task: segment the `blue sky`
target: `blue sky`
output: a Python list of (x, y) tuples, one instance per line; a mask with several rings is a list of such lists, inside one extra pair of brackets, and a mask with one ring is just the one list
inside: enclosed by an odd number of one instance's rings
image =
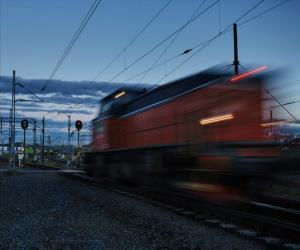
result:
[[(1, 27), (0, 76), (10, 77), (14, 68), (21, 80), (38, 93), (44, 82), (50, 75), (54, 67), (94, 0), (53, 0), (49, 1), (31, 0), (1, 0)], [(65, 105), (60, 103), (58, 108), (68, 111), (68, 106), (80, 98), (90, 105), (90, 101), (85, 99), (88, 95), (96, 100), (101, 98), (106, 92), (86, 93), (86, 81), (91, 81), (115, 55), (119, 53), (129, 42), (168, 0), (103, 0), (80, 37), (53, 79), (61, 80), (60, 84), (50, 83), (45, 94), (53, 95), (65, 101)], [(239, 54), (242, 65), (265, 64), (271, 69), (284, 68), (284, 73), (273, 81), (275, 85), (300, 79), (299, 65), (300, 37), (299, 29), (300, 17), (300, 0), (291, 0), (278, 8), (238, 28), (239, 40)], [(203, 0), (173, 0), (161, 14), (122, 56), (96, 80), (100, 82), (106, 82), (136, 59), (185, 23)], [(178, 54), (210, 38), (229, 25), (239, 16), (260, 0), (220, 0), (220, 4), (217, 4), (190, 25), (186, 27), (162, 58), (161, 62)], [(232, 33), (228, 32), (213, 42), (176, 71), (161, 82), (163, 83), (221, 63), (231, 63), (233, 55)], [(57, 111), (54, 107), (55, 101), (52, 97), (49, 104), (37, 105), (36, 110), (32, 111), (24, 105), (19, 109), (22, 115), (40, 117), (44, 115), (49, 118), (49, 124), (53, 123), (53, 133), (65, 139), (66, 117), (50, 111)], [(113, 81), (117, 83), (123, 82), (130, 77), (148, 68), (166, 47), (167, 42)], [(188, 56), (183, 56), (150, 72), (142, 81), (146, 83), (155, 84), (171, 70)], [(77, 113), (72, 113), (72, 120), (80, 119), (89, 120), (95, 115), (95, 109), (91, 107), (79, 107)], [(241, 21), (245, 20), (278, 3), (283, 0), (266, 0)], [(72, 97), (64, 95), (63, 90), (67, 84), (76, 86)], [(282, 90), (279, 94), (299, 91), (300, 82), (290, 88)], [(300, 100), (300, 95), (288, 95), (281, 101)], [(288, 107), (300, 117), (299, 105), (295, 104)], [(7, 115), (8, 106), (0, 103), (1, 115)], [(212, 4), (215, 0), (206, 0), (198, 13)], [(135, 78), (130, 82), (137, 83), (140, 78)], [(91, 114), (86, 114), (87, 108)]]

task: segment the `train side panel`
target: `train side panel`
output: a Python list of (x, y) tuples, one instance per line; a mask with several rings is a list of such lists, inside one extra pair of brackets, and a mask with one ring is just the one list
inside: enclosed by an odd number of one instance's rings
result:
[[(160, 106), (132, 115), (120, 119), (116, 126), (121, 127), (120, 134), (116, 134), (115, 141), (115, 145), (124, 148), (132, 148), (163, 145), (182, 144), (196, 142), (219, 142), (258, 141), (262, 141), (261, 116), (261, 93), (259, 87), (245, 88), (234, 86), (230, 86), (229, 83), (221, 83), (216, 85), (198, 90), (183, 96)], [(213, 122), (213, 120), (226, 115), (233, 115), (228, 120)], [(212, 123), (202, 124), (200, 123), (206, 119), (212, 119)]]

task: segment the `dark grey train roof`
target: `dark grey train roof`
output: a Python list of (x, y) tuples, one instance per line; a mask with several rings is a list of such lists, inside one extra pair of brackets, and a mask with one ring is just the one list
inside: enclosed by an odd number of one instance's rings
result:
[(124, 105), (119, 107), (115, 113), (115, 115), (119, 116), (123, 116), (134, 113), (147, 107), (150, 107), (154, 105), (165, 101), (166, 100), (171, 99), (184, 93), (192, 90), (198, 87), (204, 86), (206, 84), (213, 81), (225, 76), (226, 75), (212, 70), (202, 72), (183, 78), (168, 83), (152, 89), (141, 95), (136, 98), (130, 102)]
[(132, 92), (141, 93), (145, 92), (150, 89), (151, 89), (152, 86), (148, 84), (125, 84), (116, 89), (112, 92), (101, 99), (100, 101), (104, 101), (109, 99), (117, 93), (123, 90), (127, 92)]

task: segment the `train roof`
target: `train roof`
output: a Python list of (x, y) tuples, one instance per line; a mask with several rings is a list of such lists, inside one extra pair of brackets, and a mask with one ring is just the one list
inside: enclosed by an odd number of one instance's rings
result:
[(150, 85), (142, 84), (137, 84), (131, 85), (127, 84), (125, 85), (124, 83), (124, 85), (115, 90), (101, 99), (100, 101), (105, 101), (111, 99), (118, 93), (121, 91), (124, 91), (138, 94), (143, 93), (145, 93), (151, 87)]
[(224, 69), (223, 71), (211, 70), (212, 69), (198, 73), (179, 79), (172, 81), (163, 85), (158, 86), (149, 90), (143, 94), (139, 95), (134, 99), (118, 109), (116, 113), (117, 116), (122, 116), (137, 112), (146, 108), (152, 107), (166, 101), (167, 100), (172, 99), (196, 88), (207, 85), (207, 84), (225, 76)]

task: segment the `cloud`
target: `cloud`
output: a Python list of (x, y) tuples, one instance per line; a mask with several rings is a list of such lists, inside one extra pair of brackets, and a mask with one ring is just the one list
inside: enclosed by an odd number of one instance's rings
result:
[[(127, 84), (117, 83), (98, 82), (92, 81), (72, 81), (56, 80), (54, 79), (50, 81), (46, 90), (42, 94), (41, 89), (46, 80), (44, 79), (25, 79), (17, 77), (15, 82), (20, 83), (33, 92), (46, 98), (49, 97), (59, 95), (68, 97), (85, 95), (90, 96), (99, 97), (99, 99), (105, 95)], [(0, 91), (3, 93), (11, 93), (12, 83), (12, 77), (2, 76), (0, 79)], [(22, 88), (17, 86), (17, 93), (28, 93)]]
[[(17, 76), (16, 82), (21, 84), (45, 101), (41, 102), (25, 89), (17, 85), (16, 88), (16, 118), (35, 118), (41, 124), (42, 117), (44, 116), (46, 120), (46, 132), (55, 135), (59, 135), (66, 141), (67, 122), (68, 118), (67, 115), (71, 115), (72, 125), (72, 130), (74, 127), (74, 123), (77, 119), (81, 120), (85, 123), (91, 120), (95, 117), (97, 112), (98, 102), (105, 96), (123, 86), (133, 86), (137, 84), (112, 83), (88, 81), (77, 81), (51, 80), (46, 91), (42, 93), (41, 89), (46, 80), (44, 79), (24, 79)], [(0, 79), (0, 116), (8, 118), (11, 105), (12, 77), (2, 76)], [(82, 133), (89, 133), (89, 126), (82, 128)], [(6, 140), (8, 140), (8, 124), (3, 124), (6, 129)], [(22, 132), (18, 124), (18, 133)], [(141, 86), (146, 87), (149, 85), (141, 84)]]

